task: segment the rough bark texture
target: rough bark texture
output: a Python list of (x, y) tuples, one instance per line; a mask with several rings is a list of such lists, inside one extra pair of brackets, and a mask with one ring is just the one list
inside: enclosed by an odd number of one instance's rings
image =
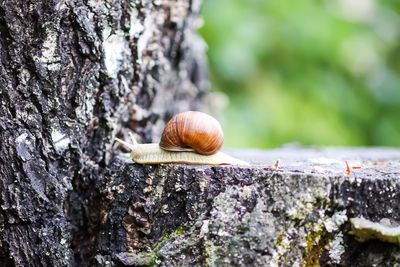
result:
[[(393, 266), (400, 261), (400, 233), (397, 244), (383, 242), (375, 238), (365, 243), (359, 243), (350, 232), (350, 218), (362, 217), (373, 222), (390, 221), (399, 234), (400, 210), (400, 150), (390, 149), (310, 149), (289, 148), (270, 151), (240, 151), (236, 154), (254, 164), (250, 167), (175, 165), (135, 165), (128, 159), (118, 158), (110, 164), (106, 175), (98, 179), (96, 188), (102, 188), (103, 204), (101, 225), (97, 237), (95, 263), (103, 265), (107, 262), (113, 266), (119, 264), (130, 266), (153, 265), (168, 266)], [(269, 168), (280, 158), (278, 169)], [(345, 160), (349, 162), (351, 174), (347, 172)]]
[(99, 214), (105, 205), (99, 195), (98, 178), (104, 177), (106, 168), (113, 154), (112, 140), (116, 136), (124, 138), (129, 128), (135, 132), (140, 142), (151, 142), (154, 136), (158, 136), (163, 123), (178, 111), (190, 109), (202, 109), (203, 99), (208, 87), (205, 77), (204, 43), (196, 34), (198, 22), (199, 1), (181, 0), (134, 1), (78, 0), (74, 1), (56, 0), (49, 1), (29, 0), (0, 0), (0, 192), (1, 196), (0, 217), (0, 263), (11, 266), (85, 266), (96, 252), (99, 222), (103, 219)]

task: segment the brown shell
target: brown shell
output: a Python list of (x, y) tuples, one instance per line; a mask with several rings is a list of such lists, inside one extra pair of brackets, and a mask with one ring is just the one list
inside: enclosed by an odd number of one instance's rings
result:
[(160, 147), (166, 150), (175, 151), (185, 150), (191, 148), (200, 154), (207, 155), (212, 155), (219, 151), (222, 146), (224, 138), (222, 128), (218, 121), (209, 115), (201, 112), (193, 111), (188, 111), (176, 115), (168, 122), (161, 136)]

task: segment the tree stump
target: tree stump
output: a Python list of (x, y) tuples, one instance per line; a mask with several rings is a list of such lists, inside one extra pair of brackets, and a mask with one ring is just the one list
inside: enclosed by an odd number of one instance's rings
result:
[(97, 180), (97, 188), (102, 188), (101, 225), (98, 232), (95, 258), (100, 265), (106, 262), (122, 264), (126, 266), (145, 266), (154, 264), (159, 266), (394, 266), (400, 260), (400, 150), (379, 148), (317, 149), (283, 148), (269, 151), (243, 150), (229, 152), (251, 162), (251, 167), (183, 165), (176, 164), (144, 165), (133, 164), (129, 158), (118, 157), (110, 164), (106, 175)]

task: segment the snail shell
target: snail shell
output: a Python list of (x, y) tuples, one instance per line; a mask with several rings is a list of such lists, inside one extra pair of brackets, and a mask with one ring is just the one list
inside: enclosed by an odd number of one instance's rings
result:
[(159, 145), (162, 149), (170, 151), (194, 151), (197, 153), (204, 155), (212, 155), (218, 152), (222, 146), (224, 138), (223, 132), (221, 126), (218, 121), (209, 115), (201, 112), (193, 111), (188, 111), (176, 115), (168, 122), (162, 134), (160, 143)]

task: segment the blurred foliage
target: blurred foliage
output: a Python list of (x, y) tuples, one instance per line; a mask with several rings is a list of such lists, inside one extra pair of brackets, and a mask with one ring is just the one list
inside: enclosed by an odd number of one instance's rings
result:
[(274, 147), (296, 141), (306, 145), (381, 145), (400, 146), (400, 1), (348, 0), (279, 1), (275, 0), (204, 0), (203, 11), (204, 26), (199, 30), (209, 46), (208, 54), (213, 88), (229, 96), (229, 104), (222, 110), (226, 144), (229, 147)]

